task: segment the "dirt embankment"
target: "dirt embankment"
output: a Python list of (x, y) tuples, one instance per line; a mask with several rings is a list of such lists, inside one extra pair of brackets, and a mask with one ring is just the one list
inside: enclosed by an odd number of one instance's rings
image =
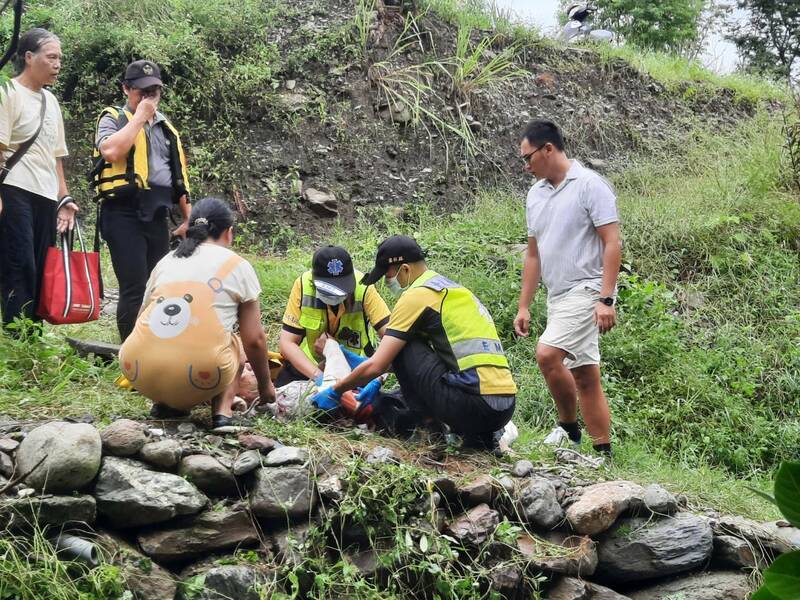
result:
[[(365, 54), (347, 44), (314, 46), (315, 40), (354, 21), (352, 3), (331, 1), (322, 9), (311, 0), (301, 0), (309, 9), (295, 11), (267, 34), (282, 56), (293, 56), (276, 75), (276, 89), (265, 91), (265, 98), (254, 98), (252, 115), (233, 133), (240, 141), (238, 156), (230, 158), (235, 184), (200, 186), (234, 199), (259, 234), (270, 236), (284, 228), (302, 224), (304, 233), (324, 232), (334, 217), (350, 218), (362, 207), (401, 207), (409, 202), (426, 201), (443, 211), (458, 210), (470, 193), (485, 186), (505, 186), (521, 190), (529, 184), (518, 158), (518, 134), (531, 118), (550, 118), (564, 127), (570, 153), (602, 171), (617, 169), (657, 148), (676, 148), (698, 122), (715, 128), (728, 126), (752, 110), (722, 91), (712, 98), (685, 100), (622, 61), (605, 62), (589, 48), (559, 48), (540, 42), (508, 49), (512, 42), (485, 32), (471, 31), (470, 50), (461, 56), (468, 59), (485, 36), (492, 39), (478, 55), (478, 68), (460, 78), (455, 76), (459, 63), (458, 30), (432, 14), (423, 15), (409, 26), (398, 13), (384, 12), (371, 14)], [(475, 83), (482, 67), (511, 56), (515, 77)], [(72, 141), (79, 164), (88, 163), (84, 133)], [(85, 124), (74, 124), (73, 131), (85, 131)], [(200, 139), (201, 133), (193, 131), (186, 137)], [(306, 45), (308, 53), (296, 53)]]

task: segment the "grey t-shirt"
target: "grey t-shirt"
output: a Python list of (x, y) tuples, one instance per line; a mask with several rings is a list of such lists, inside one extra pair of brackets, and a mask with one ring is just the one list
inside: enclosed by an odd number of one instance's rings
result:
[[(148, 185), (152, 187), (172, 187), (172, 173), (169, 162), (170, 157), (169, 144), (164, 132), (166, 118), (162, 113), (156, 112), (152, 125), (148, 124), (144, 126), (148, 141), (149, 148), (148, 157)], [(95, 143), (98, 148), (102, 141), (115, 133), (120, 129), (118, 121), (109, 114), (105, 114), (99, 121)]]
[(596, 172), (584, 167), (576, 160), (571, 160), (572, 164), (563, 182), (556, 189), (545, 179), (538, 180), (529, 191), (526, 202), (528, 236), (536, 239), (541, 265), (541, 279), (548, 291), (548, 299), (553, 299), (579, 285), (584, 285), (599, 291), (602, 283), (603, 243), (596, 231), (597, 227), (618, 221), (615, 193), (610, 183)]

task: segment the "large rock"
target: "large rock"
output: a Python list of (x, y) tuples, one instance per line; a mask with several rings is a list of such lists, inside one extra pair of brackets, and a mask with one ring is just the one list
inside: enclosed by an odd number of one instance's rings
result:
[(465, 545), (474, 546), (478, 546), (486, 541), (496, 528), (500, 521), (498, 512), (492, 509), (486, 504), (481, 504), (471, 509), (464, 514), (457, 518), (446, 527), (447, 533)]
[(639, 518), (623, 519), (601, 540), (598, 552), (599, 560), (597, 572), (603, 579), (616, 582), (635, 582), (665, 576), (691, 570), (702, 566), (710, 559), (712, 551), (712, 531), (708, 519), (687, 513), (680, 513), (674, 517), (655, 520)]
[(748, 575), (744, 573), (719, 571), (715, 572), (697, 574), (665, 583), (661, 583), (633, 592), (629, 593), (630, 599), (635, 600), (743, 600), (748, 597), (751, 590)]
[(163, 469), (173, 469), (179, 464), (182, 454), (182, 449), (181, 445), (177, 440), (171, 439), (165, 439), (160, 441), (146, 443), (139, 452), (139, 456), (144, 462)]
[(739, 569), (765, 568), (770, 562), (762, 548), (753, 546), (749, 541), (740, 537), (729, 535), (713, 535), (713, 562), (716, 567)]
[(483, 504), (491, 503), (494, 494), (495, 482), (490, 475), (482, 474), (473, 480), (459, 487), (458, 492), (462, 502), (466, 506), (474, 507)]
[(315, 529), (308, 523), (302, 523), (293, 526), (286, 530), (277, 531), (272, 533), (269, 538), (270, 548), (273, 553), (278, 564), (285, 567), (294, 568), (300, 565), (304, 562), (306, 554), (305, 544)]
[(246, 450), (258, 450), (263, 453), (271, 450), (276, 447), (277, 443), (273, 439), (254, 434), (242, 434), (238, 436), (238, 441), (241, 447)]
[(565, 516), (564, 510), (558, 502), (555, 488), (552, 482), (547, 479), (539, 477), (535, 477), (524, 483), (520, 489), (519, 498), (520, 510), (528, 522), (538, 528), (551, 529), (563, 521)]
[(154, 471), (142, 463), (130, 459), (105, 456), (95, 489), (95, 495), (98, 505), (98, 512), (117, 528), (126, 528), (158, 523), (179, 516), (197, 513), (207, 505), (207, 498), (190, 483), (181, 477), (173, 474)]
[(237, 565), (216, 565), (185, 580), (179, 599), (184, 600), (255, 600), (271, 597), (268, 592), (272, 590), (275, 575), (274, 571), (262, 565), (241, 564)]
[(678, 511), (678, 503), (676, 497), (662, 487), (656, 484), (651, 484), (645, 488), (641, 499), (644, 511), (659, 515), (671, 515)]
[(144, 425), (138, 422), (128, 419), (119, 419), (111, 424), (102, 431), (101, 436), (104, 451), (108, 454), (116, 456), (132, 456), (141, 450), (148, 440), (147, 431)]
[(571, 577), (562, 577), (549, 589), (543, 597), (549, 600), (630, 600), (627, 596), (623, 596), (608, 588), (595, 584)]
[(638, 506), (645, 491), (643, 487), (629, 481), (616, 481), (596, 484), (586, 488), (580, 498), (567, 509), (566, 516), (572, 527), (577, 533), (588, 535), (596, 535), (608, 529), (616, 520), (619, 516), (633, 505)]
[(10, 456), (4, 452), (0, 451), (0, 476), (10, 477), (14, 476), (15, 468), (14, 462)]
[(234, 507), (221, 510), (212, 510), (202, 513), (185, 526), (143, 533), (138, 536), (138, 541), (144, 553), (158, 561), (168, 562), (192, 558), (230, 547), (252, 544), (258, 542), (258, 535), (251, 518), (247, 511), (240, 507)]
[(549, 554), (544, 540), (539, 539), (523, 533), (517, 539), (517, 547), (521, 554), (534, 566), (540, 570), (568, 575), (588, 577), (595, 573), (598, 562), (598, 558), (595, 542), (586, 537), (558, 535), (547, 541), (551, 543), (556, 543), (566, 549), (554, 555)]
[(132, 592), (136, 600), (174, 600), (177, 586), (176, 582), (170, 572), (162, 568), (119, 537), (107, 532), (100, 532), (97, 536), (97, 542), (105, 555), (107, 561), (118, 567), (126, 588)]
[(202, 454), (197, 454), (184, 457), (181, 462), (179, 469), (179, 474), (187, 479), (205, 493), (212, 496), (239, 496), (236, 480), (232, 472), (214, 457)]
[(248, 450), (238, 455), (234, 461), (232, 467), (233, 474), (236, 476), (242, 476), (252, 471), (261, 466), (261, 455), (258, 450)]
[(303, 448), (284, 446), (275, 449), (269, 452), (264, 461), (265, 466), (273, 467), (289, 465), (303, 465), (309, 460), (309, 454), (307, 450)]
[(528, 476), (533, 472), (534, 466), (532, 462), (528, 460), (518, 460), (514, 465), (511, 472), (512, 475), (519, 478)]
[(93, 524), (96, 516), (96, 503), (94, 498), (88, 495), (68, 496), (39, 495), (28, 498), (6, 498), (0, 497), (0, 529), (11, 528), (29, 528), (35, 524), (41, 526), (45, 525), (60, 526), (66, 523), (80, 523)]
[(734, 536), (745, 540), (752, 545), (764, 549), (767, 556), (775, 556), (793, 550), (800, 549), (800, 529), (792, 527), (780, 527), (774, 522), (761, 523), (737, 516), (724, 516), (711, 523), (715, 536)]
[(315, 503), (316, 499), (313, 480), (305, 467), (297, 466), (287, 466), (274, 468), (263, 468), (255, 471), (254, 483), (249, 495), (251, 509), (258, 517), (295, 517), (308, 516)]
[(34, 428), (23, 440), (16, 452), (17, 474), (28, 473), (43, 459), (42, 463), (25, 478), (25, 483), (33, 488), (50, 492), (70, 492), (81, 489), (90, 483), (97, 474), (100, 467), (102, 452), (102, 445), (100, 435), (95, 428), (88, 424), (79, 423), (53, 422)]

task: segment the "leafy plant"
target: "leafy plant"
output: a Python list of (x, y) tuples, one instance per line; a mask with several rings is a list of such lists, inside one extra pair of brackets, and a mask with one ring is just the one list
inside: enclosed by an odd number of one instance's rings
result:
[[(751, 596), (751, 600), (796, 600), (800, 591), (800, 549), (779, 556), (763, 573), (763, 584), (755, 594)], [(775, 501), (785, 518), (795, 527), (800, 527), (800, 462), (783, 462), (780, 467), (775, 479)]]

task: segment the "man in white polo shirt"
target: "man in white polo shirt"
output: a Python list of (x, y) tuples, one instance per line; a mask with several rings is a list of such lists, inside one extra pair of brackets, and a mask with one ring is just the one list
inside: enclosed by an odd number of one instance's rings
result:
[(527, 337), (530, 333), (530, 306), (541, 280), (547, 289), (547, 325), (537, 344), (536, 352), (537, 362), (557, 407), (559, 425), (545, 439), (545, 443), (558, 444), (568, 439), (577, 446), (581, 439), (581, 431), (577, 421), (578, 402), (595, 450), (610, 454), (610, 412), (600, 381), (599, 334), (609, 331), (616, 323), (616, 284), (621, 258), (620, 232), (614, 189), (603, 177), (566, 156), (562, 134), (554, 122), (539, 119), (528, 124), (519, 147), (525, 171), (538, 178), (528, 193), (526, 204), (528, 246), (525, 256), (518, 310), (514, 325), (516, 334)]

